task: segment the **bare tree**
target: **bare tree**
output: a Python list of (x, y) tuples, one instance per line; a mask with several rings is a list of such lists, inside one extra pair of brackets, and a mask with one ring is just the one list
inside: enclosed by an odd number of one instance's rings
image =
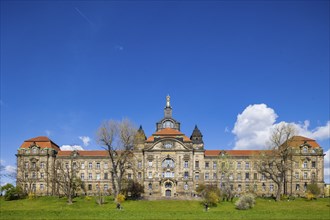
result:
[(286, 177), (289, 170), (290, 172), (292, 165), (292, 152), (291, 147), (292, 138), (295, 134), (295, 130), (293, 126), (288, 124), (280, 124), (274, 128), (270, 138), (270, 149), (256, 156), (256, 160), (255, 160), (257, 171), (265, 176), (266, 179), (270, 179), (275, 183), (277, 187), (276, 192), (276, 201), (280, 200), (281, 193), (283, 188), (284, 195), (286, 192)]
[(74, 152), (72, 157), (72, 155), (70, 156), (70, 160), (65, 160), (57, 161), (57, 168), (55, 180), (56, 184), (57, 184), (58, 194), (59, 196), (62, 192), (67, 198), (67, 200), (68, 204), (72, 204), (75, 193), (81, 186), (82, 182), (81, 182), (80, 178), (77, 177), (77, 171), (78, 171), (76, 162), (74, 160)]
[(128, 164), (133, 161), (133, 148), (137, 132), (137, 130), (133, 124), (127, 119), (120, 121), (116, 121), (110, 120), (103, 123), (98, 130), (97, 137), (98, 143), (102, 145), (104, 149), (108, 151), (110, 163), (112, 164), (111, 171), (112, 190), (115, 196), (115, 197), (121, 192), (122, 188), (123, 182)]

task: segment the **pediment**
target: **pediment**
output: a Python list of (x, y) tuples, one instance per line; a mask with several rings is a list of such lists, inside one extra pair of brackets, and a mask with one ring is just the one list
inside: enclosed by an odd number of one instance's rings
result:
[(170, 150), (177, 151), (183, 151), (192, 150), (190, 147), (181, 142), (176, 139), (171, 138), (167, 138), (158, 141), (148, 148), (145, 150), (150, 151), (172, 151)]

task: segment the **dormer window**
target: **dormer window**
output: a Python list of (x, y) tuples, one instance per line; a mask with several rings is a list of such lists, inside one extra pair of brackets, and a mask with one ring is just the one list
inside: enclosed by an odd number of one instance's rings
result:
[(308, 148), (307, 147), (303, 147), (303, 153), (308, 153)]
[(163, 123), (163, 128), (173, 128), (174, 127), (173, 122), (172, 122), (168, 120)]
[(36, 154), (37, 152), (37, 148), (33, 148), (32, 150), (32, 154)]

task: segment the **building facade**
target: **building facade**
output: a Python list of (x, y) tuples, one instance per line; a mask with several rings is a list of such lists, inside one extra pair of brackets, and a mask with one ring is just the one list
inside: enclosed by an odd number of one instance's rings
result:
[[(144, 196), (150, 198), (173, 197), (185, 199), (195, 196), (197, 187), (201, 184), (213, 184), (220, 188), (229, 187), (237, 195), (251, 190), (260, 196), (269, 196), (275, 194), (276, 185), (262, 174), (257, 172), (255, 165), (255, 155), (262, 152), (261, 150), (208, 150), (204, 149), (203, 135), (196, 125), (190, 137), (181, 132), (180, 123), (172, 117), (172, 108), (170, 104), (170, 99), (168, 95), (164, 112), (164, 117), (156, 123), (156, 131), (150, 137), (146, 137), (141, 126), (138, 131), (141, 138), (134, 147), (134, 161), (127, 165), (126, 178), (136, 180), (144, 186)], [(58, 163), (63, 167), (74, 167), (77, 175), (86, 187), (84, 193), (92, 195), (100, 191), (108, 192), (111, 187), (111, 165), (108, 152), (104, 150), (80, 151), (62, 151), (59, 146), (47, 137), (37, 137), (25, 141), (18, 150), (17, 157), (17, 184), (22, 186), (28, 192), (34, 192), (39, 195), (55, 195), (60, 193), (57, 179), (59, 170)], [(281, 190), (287, 194), (301, 196), (305, 195), (307, 184), (312, 182), (317, 183), (322, 191), (324, 184), (324, 157), (323, 150), (315, 140), (299, 136), (293, 136), (290, 147), (293, 151), (292, 162), (292, 167), (286, 175), (285, 188)]]

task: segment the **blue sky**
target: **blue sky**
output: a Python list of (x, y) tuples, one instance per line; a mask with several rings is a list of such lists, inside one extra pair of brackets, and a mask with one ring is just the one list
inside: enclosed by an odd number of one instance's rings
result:
[[(15, 153), (24, 140), (38, 136), (48, 136), (59, 145), (79, 145), (86, 149), (101, 149), (95, 142), (95, 133), (101, 122), (107, 119), (120, 119), (127, 117), (137, 125), (141, 124), (149, 137), (155, 130), (155, 122), (162, 118), (166, 95), (170, 94), (174, 118), (181, 122), (181, 130), (189, 137), (196, 123), (203, 134), (206, 149), (261, 149), (267, 136), (266, 132), (278, 123), (293, 123), (300, 134), (315, 138), (325, 151), (330, 152), (329, 97), (329, 1), (128, 1), (1, 1), (1, 161), (8, 169), (15, 164)], [(325, 167), (330, 167), (328, 154)], [(329, 168), (326, 181), (330, 183)]]

